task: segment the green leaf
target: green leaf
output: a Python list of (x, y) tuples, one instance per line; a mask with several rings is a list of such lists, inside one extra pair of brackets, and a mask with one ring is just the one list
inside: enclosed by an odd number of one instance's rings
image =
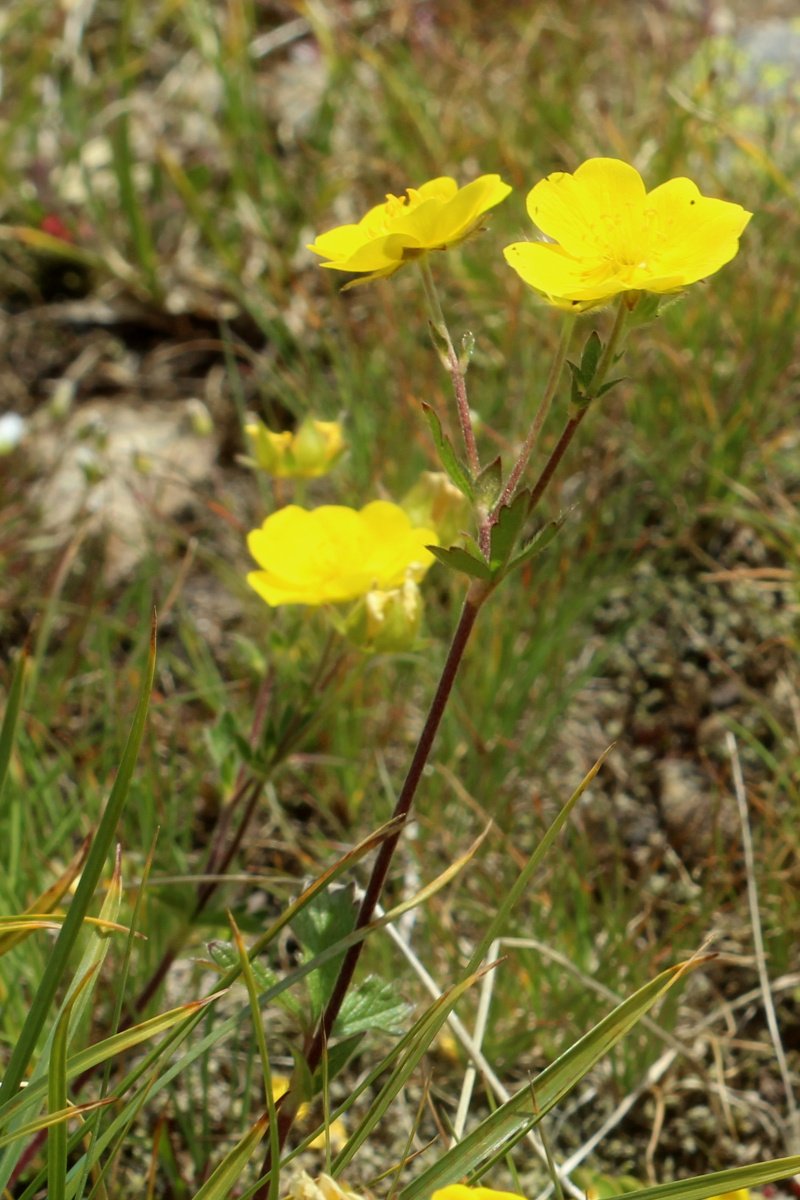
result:
[(476, 503), (488, 510), (494, 506), (500, 493), (502, 485), (502, 464), (500, 456), (498, 456), (483, 468), (474, 480), (474, 490)]
[(523, 489), (509, 505), (503, 505), (498, 512), (496, 521), (491, 531), (490, 554), (490, 564), (495, 573), (507, 564), (526, 516), (531, 492)]
[(603, 349), (603, 344), (597, 331), (593, 330), (586, 341), (581, 358), (580, 373), (584, 386), (588, 389), (594, 379)]
[(600, 398), (618, 384), (625, 381), (625, 377), (618, 377), (605, 383), (599, 388), (596, 394), (596, 398)]
[(348, 994), (333, 1030), (337, 1037), (347, 1037), (372, 1030), (376, 1030), (395, 1036), (403, 1032), (410, 1006), (399, 997), (396, 984), (369, 975), (356, 989)]
[(508, 567), (508, 571), (518, 568), (541, 553), (548, 547), (562, 527), (566, 518), (566, 514), (562, 514), (559, 518), (546, 524), (533, 535), (530, 539), (526, 541), (521, 551), (513, 558)]
[(269, 1121), (269, 1117), (266, 1112), (223, 1159), (206, 1182), (195, 1195), (193, 1200), (227, 1200), (233, 1193), (233, 1189), (240, 1178), (252, 1155), (261, 1143)]
[(481, 580), (491, 581), (493, 577), (492, 571), (487, 561), (475, 557), (462, 547), (454, 546), (446, 548), (431, 545), (426, 547), (437, 559), (450, 569)]
[(747, 1166), (733, 1168), (675, 1182), (618, 1194), (611, 1200), (621, 1200), (621, 1195), (627, 1200), (707, 1200), (743, 1189), (758, 1188), (775, 1181), (792, 1177), (800, 1172), (800, 1154), (785, 1158), (768, 1160)]
[[(64, 1004), (55, 1026), (51, 1044), (47, 1076), (48, 1104), (51, 1117), (62, 1112), (67, 1108), (67, 1048), (72, 1017), (75, 1004), (92, 978), (96, 976), (99, 962), (92, 965), (79, 980)], [(64, 1121), (55, 1121), (48, 1131), (47, 1144), (47, 1168), (48, 1188), (47, 1193), (49, 1200), (64, 1200), (67, 1171), (67, 1129)]]
[[(315, 957), (333, 944), (346, 937), (355, 927), (357, 912), (352, 887), (329, 888), (326, 893), (316, 898), (296, 915), (292, 923), (294, 933), (303, 948), (303, 960), (307, 961)], [(332, 992), (344, 955), (344, 951), (310, 974), (307, 983), (314, 1019), (320, 1016)]]
[(1, 797), (10, 762), (18, 719), (22, 701), (24, 681), (28, 659), (27, 649), (23, 648), (17, 662), (12, 681), (2, 725), (0, 729), (0, 797)]
[(423, 403), (422, 408), (431, 430), (441, 465), (454, 485), (473, 503), (475, 499), (475, 494), (469, 471), (460, 461), (456, 455), (449, 438), (444, 434), (439, 417), (430, 405)]

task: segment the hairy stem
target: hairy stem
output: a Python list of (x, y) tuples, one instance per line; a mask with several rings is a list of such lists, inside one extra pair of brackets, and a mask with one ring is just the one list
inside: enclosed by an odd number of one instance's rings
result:
[(502, 493), (494, 507), (491, 517), (495, 517), (499, 509), (512, 500), (547, 417), (563, 371), (576, 320), (575, 316), (567, 314), (563, 321), (558, 347), (552, 363), (544, 391), (530, 428), (517, 460), (511, 471)]
[(452, 379), (460, 425), (469, 467), (473, 474), (477, 475), (480, 470), (480, 464), (467, 396), (465, 374), (456, 352), (448, 329), (428, 261), (427, 256), (423, 255), (419, 260), (420, 270), (432, 328), (435, 336), (441, 339), (444, 349), (444, 357)]

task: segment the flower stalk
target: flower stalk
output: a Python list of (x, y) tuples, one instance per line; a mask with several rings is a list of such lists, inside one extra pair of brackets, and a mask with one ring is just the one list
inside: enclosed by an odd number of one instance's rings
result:
[(427, 257), (423, 256), (418, 261), (433, 334), (443, 350), (443, 358), (452, 380), (460, 426), (468, 463), (474, 476), (480, 472), (480, 463), (467, 395), (465, 373), (452, 341), (446, 322)]
[(576, 316), (568, 314), (564, 317), (558, 346), (551, 367), (542, 397), (519, 455), (500, 496), (492, 511), (492, 517), (496, 519), (498, 510), (513, 499), (548, 415), (560, 381), (576, 322)]
[[(404, 821), (399, 830), (381, 844), (361, 904), (355, 925), (356, 930), (365, 928), (373, 919), (393, 858), (430, 754), (479, 612), (492, 589), (482, 582), (473, 581), (467, 593), (434, 696), (391, 818)], [(355, 973), (364, 944), (362, 939), (348, 949), (323, 1014), (304, 1054), (307, 1073), (312, 1076), (320, 1066), (325, 1049)], [(279, 1149), (283, 1147), (297, 1115), (300, 1101), (292, 1100), (291, 1088), (280, 1106), (277, 1141)], [(266, 1200), (269, 1195), (268, 1179), (255, 1194), (254, 1200)], [(272, 1147), (270, 1143), (261, 1174), (268, 1175), (272, 1162)]]

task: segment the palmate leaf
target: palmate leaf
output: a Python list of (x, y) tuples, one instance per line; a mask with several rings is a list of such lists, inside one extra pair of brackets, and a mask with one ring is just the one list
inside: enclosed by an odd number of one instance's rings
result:
[(346, 998), (335, 1026), (335, 1035), (343, 1038), (373, 1030), (396, 1036), (402, 1033), (411, 1007), (400, 998), (395, 983), (369, 975)]
[[(352, 888), (334, 887), (317, 897), (296, 915), (292, 923), (292, 929), (303, 949), (304, 962), (314, 958), (333, 944), (344, 938), (354, 929), (357, 912)], [(309, 975), (307, 985), (314, 1018), (318, 1017), (324, 1009), (336, 981), (344, 954), (343, 952)]]

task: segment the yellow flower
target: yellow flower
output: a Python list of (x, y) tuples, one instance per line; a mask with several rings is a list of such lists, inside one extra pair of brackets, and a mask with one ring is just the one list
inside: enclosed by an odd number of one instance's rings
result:
[(514, 1193), (499, 1191), (483, 1187), (471, 1187), (466, 1185), (456, 1184), (438, 1190), (433, 1193), (431, 1200), (524, 1200), (524, 1198)]
[(503, 200), (512, 190), (496, 175), (483, 175), (460, 189), (451, 177), (438, 177), (417, 188), (408, 188), (404, 196), (387, 195), (385, 202), (374, 207), (356, 224), (342, 225), (320, 235), (307, 248), (329, 261), (321, 263), (322, 267), (364, 275), (359, 283), (390, 275), (406, 263), (430, 251), (443, 250), (462, 241), (476, 229), (483, 214)]
[(737, 204), (702, 196), (694, 183), (685, 178), (675, 178), (648, 192), (637, 170), (618, 159), (596, 158), (584, 162), (572, 175), (558, 171), (538, 183), (526, 197), (529, 217), (551, 241), (515, 243), (504, 249), (505, 258), (524, 281), (556, 305), (579, 310), (603, 303), (620, 293), (643, 291), (657, 293), (674, 292), (717, 271), (737, 254), (739, 238), (752, 215)]
[(273, 432), (257, 419), (245, 424), (245, 431), (257, 463), (261, 469), (278, 478), (315, 478), (325, 474), (344, 450), (345, 446), (341, 425), (337, 422), (323, 421), (308, 417), (302, 421), (294, 432)]
[(298, 604), (315, 606), (352, 600), (375, 590), (385, 591), (400, 587), (407, 579), (419, 581), (434, 560), (425, 545), (439, 544), (434, 530), (414, 527), (401, 507), (385, 501), (374, 501), (359, 511), (343, 506), (322, 506), (310, 511), (291, 504), (268, 517), (261, 527), (248, 535), (248, 548), (262, 570), (248, 573), (248, 582), (269, 605)]

